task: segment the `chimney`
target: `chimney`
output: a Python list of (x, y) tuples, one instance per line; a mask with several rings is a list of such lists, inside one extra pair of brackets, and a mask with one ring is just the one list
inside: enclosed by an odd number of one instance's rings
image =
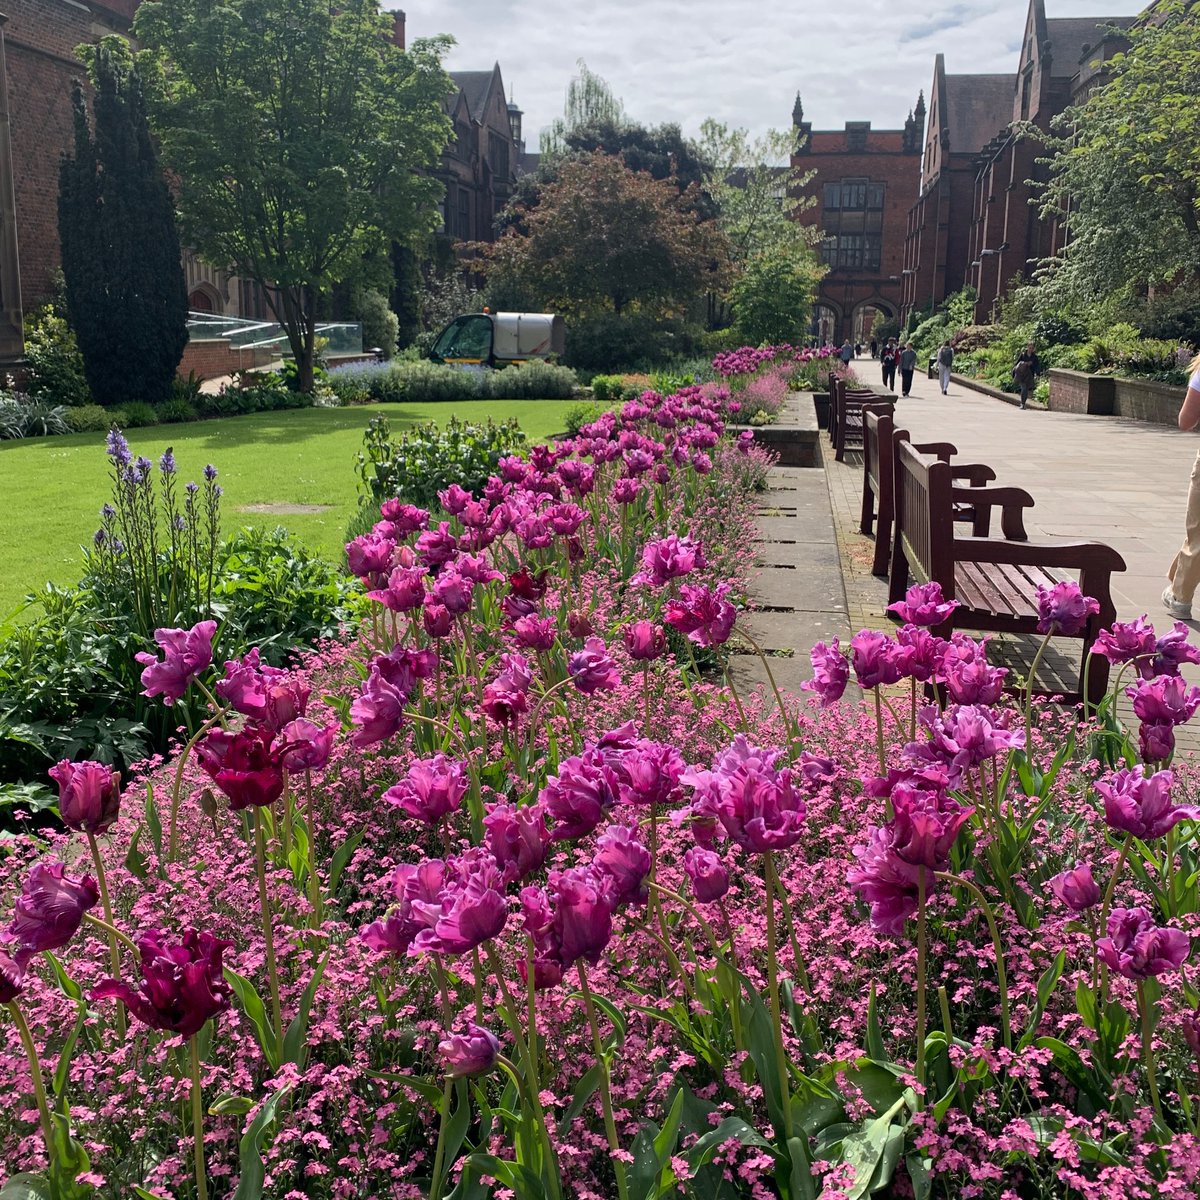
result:
[(402, 50), (406, 48), (406, 31), (405, 29), (406, 17), (404, 10), (396, 10), (388, 14), (392, 17), (393, 23), (392, 40), (395, 45)]

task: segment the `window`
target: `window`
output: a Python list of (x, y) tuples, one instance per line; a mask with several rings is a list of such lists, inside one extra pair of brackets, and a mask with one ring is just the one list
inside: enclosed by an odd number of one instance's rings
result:
[(881, 259), (881, 237), (877, 234), (842, 233), (826, 238), (821, 246), (821, 260), (833, 270), (879, 270)]
[(829, 183), (824, 185), (823, 194), (823, 202), (825, 210), (836, 210), (840, 208), (841, 186), (839, 183)]
[(881, 262), (881, 237), (886, 185), (865, 179), (844, 179), (837, 182), (824, 184), (824, 211), (823, 223), (826, 237), (821, 250), (822, 259), (832, 270), (878, 270)]
[(509, 147), (507, 141), (493, 133), (489, 133), (489, 158), (494, 178), (507, 181), (509, 177)]
[(456, 235), (462, 239), (469, 240), (471, 236), (470, 209), (470, 194), (465, 188), (459, 187), (458, 192), (458, 207)]
[(865, 184), (853, 182), (843, 182), (841, 190), (841, 203), (840, 207), (844, 210), (863, 210), (866, 206), (866, 195), (867, 189)]

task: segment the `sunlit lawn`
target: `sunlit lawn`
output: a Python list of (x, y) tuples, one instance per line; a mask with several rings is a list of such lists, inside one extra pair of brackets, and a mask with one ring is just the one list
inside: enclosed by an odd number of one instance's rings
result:
[[(242, 525), (286, 527), (313, 549), (334, 560), (341, 552), (345, 528), (357, 505), (355, 454), (362, 448), (362, 434), (372, 416), (386, 414), (394, 430), (431, 420), (445, 422), (452, 414), (467, 420), (516, 418), (532, 441), (562, 430), (569, 401), (490, 401), (387, 405), (341, 409), (292, 410), (128, 431), (131, 450), (156, 461), (167, 445), (173, 446), (182, 481), (199, 477), (206, 462), (217, 466), (224, 489), (223, 532), (227, 535)], [(3, 504), (0, 539), (0, 622), (46, 580), (66, 585), (78, 579), (81, 545), (91, 541), (100, 509), (109, 497), (108, 461), (104, 453), (105, 435), (95, 433), (0, 443), (0, 494)], [(244, 506), (260, 504), (329, 505), (328, 512), (282, 515), (243, 513)]]

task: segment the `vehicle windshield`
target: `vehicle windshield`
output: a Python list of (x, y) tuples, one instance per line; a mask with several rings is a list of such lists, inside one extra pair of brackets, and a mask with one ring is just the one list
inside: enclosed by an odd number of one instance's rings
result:
[(490, 357), (492, 344), (492, 322), (487, 316), (473, 315), (458, 318), (447, 327), (439, 337), (433, 348), (434, 355), (442, 360), (485, 361)]

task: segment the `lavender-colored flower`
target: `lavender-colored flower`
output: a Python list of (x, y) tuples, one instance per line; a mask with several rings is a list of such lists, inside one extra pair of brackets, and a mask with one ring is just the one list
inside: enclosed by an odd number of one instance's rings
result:
[(925, 584), (918, 584), (909, 588), (904, 601), (889, 605), (887, 611), (896, 614), (902, 621), (912, 625), (929, 627), (943, 624), (961, 604), (955, 600), (945, 600), (940, 583), (935, 581)]
[(731, 589), (731, 584), (721, 583), (715, 589), (692, 585), (682, 585), (679, 598), (667, 601), (664, 611), (665, 621), (700, 646), (709, 647), (722, 644), (727, 641), (733, 628), (737, 615), (735, 607), (725, 598)]
[(468, 783), (463, 764), (438, 753), (433, 758), (412, 760), (405, 777), (386, 791), (382, 798), (386, 803), (400, 808), (430, 825), (435, 826), (457, 809), (467, 791)]
[(1037, 626), (1038, 632), (1045, 634), (1056, 633), (1070, 636), (1081, 632), (1090, 617), (1099, 612), (1099, 603), (1095, 598), (1084, 596), (1078, 584), (1066, 580), (1050, 587), (1038, 586), (1039, 620)]
[(1121, 908), (1113, 909), (1109, 917), (1108, 936), (1097, 941), (1096, 950), (1109, 968), (1130, 979), (1141, 981), (1179, 968), (1188, 957), (1190, 945), (1188, 936), (1178, 929), (1156, 926), (1149, 912), (1143, 907), (1129, 909)]
[(161, 474), (165, 476), (170, 476), (175, 474), (177, 469), (172, 447), (168, 447), (161, 456), (159, 465)]
[(473, 1022), (468, 1022), (465, 1033), (449, 1035), (438, 1044), (438, 1051), (446, 1074), (452, 1078), (472, 1077), (485, 1074), (494, 1068), (500, 1047), (499, 1042), (491, 1032)]
[(568, 671), (577, 689), (585, 694), (592, 694), (597, 691), (614, 689), (620, 684), (620, 674), (603, 641), (597, 637), (587, 637), (582, 650), (571, 654), (568, 660)]
[(549, 777), (539, 796), (553, 820), (553, 838), (558, 841), (584, 837), (595, 829), (619, 796), (619, 779), (600, 751), (593, 748), (578, 756), (570, 757), (560, 762), (557, 775)]
[(211, 464), (207, 464), (203, 470), (203, 476), (207, 482), (211, 482), (215, 481), (219, 473), (216, 467)]
[(713, 903), (723, 898), (728, 891), (730, 884), (729, 874), (722, 857), (713, 851), (700, 846), (693, 846), (684, 854), (682, 866), (690, 881), (695, 899), (702, 904)]
[(138, 939), (142, 980), (136, 992), (123, 982), (113, 979), (102, 980), (91, 992), (90, 999), (117, 998), (123, 1001), (133, 1015), (152, 1028), (190, 1038), (200, 1031), (209, 1019), (230, 1008), (231, 989), (222, 973), (222, 953), (234, 943), (214, 938), (210, 933), (186, 930), (180, 943), (169, 943), (161, 930), (151, 929)]
[(1125, 691), (1132, 701), (1135, 713), (1141, 721), (1153, 724), (1180, 725), (1190, 720), (1200, 706), (1200, 687), (1188, 687), (1180, 676), (1161, 676), (1149, 681), (1142, 680)]
[(133, 460), (128, 443), (120, 429), (114, 426), (109, 431), (106, 442), (106, 454), (113, 462), (116, 467), (123, 470), (130, 467)]
[(859, 684), (865, 691), (896, 682), (901, 678), (901, 666), (897, 646), (885, 634), (871, 630), (863, 630), (853, 636), (851, 643), (852, 666)]
[(93, 834), (103, 833), (118, 819), (120, 804), (120, 776), (109, 766), (93, 760), (72, 763), (64, 759), (49, 770), (48, 774), (59, 786), (59, 815), (68, 828)]
[(811, 647), (810, 656), (814, 676), (800, 685), (803, 690), (814, 692), (820, 700), (822, 707), (827, 707), (836, 702), (842, 697), (848, 684), (850, 669), (849, 664), (841, 649), (839, 639), (834, 638), (830, 645), (820, 642)]
[(200, 490), (199, 486), (193, 481), (189, 481), (185, 486), (185, 491), (190, 499), (193, 499)]
[(1062, 872), (1048, 879), (1048, 885), (1055, 896), (1075, 913), (1082, 913), (1099, 904), (1102, 898), (1102, 892), (1093, 877), (1091, 864), (1077, 864), (1073, 869)]
[(1131, 769), (1121, 769), (1096, 782), (1095, 789), (1104, 798), (1105, 818), (1110, 827), (1146, 840), (1162, 837), (1184, 819), (1200, 820), (1200, 807), (1189, 805), (1173, 805), (1169, 795), (1175, 778), (1170, 770), (1159, 771), (1147, 777), (1142, 766)]
[(32, 867), (14, 906), (14, 917), (2, 940), (8, 943), (9, 953), (19, 960), (40, 952), (58, 950), (67, 944), (79, 929), (85, 914), (100, 899), (96, 881), (86, 875), (78, 879), (67, 876), (65, 864), (39, 862)]
[(666, 651), (666, 639), (664, 629), (648, 620), (638, 620), (624, 627), (623, 636), (627, 652), (634, 661), (647, 662), (660, 658)]
[(198, 623), (190, 629), (162, 628), (155, 630), (154, 637), (165, 655), (160, 662), (155, 655), (144, 652), (135, 655), (135, 659), (145, 667), (141, 674), (141, 681), (144, 686), (143, 696), (152, 697), (162, 694), (164, 703), (170, 705), (182, 698), (192, 680), (212, 664), (212, 645), (217, 626), (214, 620), (206, 620)]

